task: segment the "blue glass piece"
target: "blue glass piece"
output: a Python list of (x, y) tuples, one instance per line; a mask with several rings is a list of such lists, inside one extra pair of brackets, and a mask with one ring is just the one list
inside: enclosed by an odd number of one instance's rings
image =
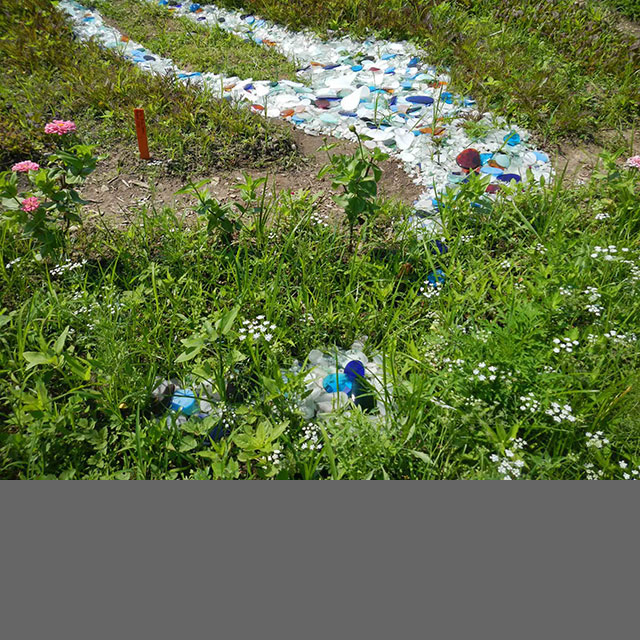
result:
[(248, 84), (243, 87), (243, 88), (245, 91), (249, 91), (254, 89), (254, 85), (251, 83)]
[(408, 64), (409, 67), (416, 67), (420, 61), (420, 58), (418, 57), (413, 57)]
[(401, 81), (401, 86), (403, 89), (408, 90), (412, 89), (413, 83), (410, 81), (403, 81), (402, 83)]
[(549, 157), (543, 152), (535, 151), (533, 152), (535, 155), (537, 160), (545, 163), (549, 162)]
[(365, 369), (364, 365), (361, 361), (357, 360), (351, 360), (345, 367), (344, 371), (346, 376), (352, 381), (359, 377), (364, 378), (365, 376)]
[(442, 242), (438, 239), (434, 239), (429, 243), (431, 248), (432, 253), (436, 254), (440, 254), (440, 255), (448, 253), (449, 249), (447, 245)]
[(442, 92), (441, 95), (441, 100), (448, 104), (453, 104), (453, 95), (449, 92)]
[(515, 132), (512, 132), (508, 134), (502, 139), (510, 146), (515, 146), (521, 142), (521, 139), (519, 134)]
[(251, 25), (252, 24), (255, 22), (255, 17), (253, 16), (247, 16), (245, 20), (247, 23)]
[(488, 163), (489, 160), (493, 157), (493, 153), (481, 153), (480, 156), (481, 163), (484, 165)]
[(410, 96), (405, 99), (409, 102), (415, 104), (430, 105), (434, 103), (434, 99), (428, 96)]
[(355, 72), (358, 72), (362, 70), (363, 68), (363, 66), (358, 64), (351, 67), (351, 70)]
[(299, 124), (300, 124), (306, 121), (295, 114), (291, 119), (294, 123)]
[(422, 135), (422, 132), (420, 130), (416, 129), (415, 128), (412, 132), (415, 137)]
[(211, 442), (212, 441), (216, 442), (221, 440), (224, 437), (228, 436), (232, 432), (229, 428), (224, 426), (223, 422), (221, 420), (204, 438), (202, 443), (206, 446), (210, 446)]
[(441, 207), (443, 207), (442, 203), (437, 198), (433, 198), (432, 200), (432, 204), (433, 206), (436, 210), (440, 210)]
[(434, 273), (433, 271), (428, 274), (427, 277), (428, 282), (434, 287), (436, 288), (440, 285), (445, 283), (445, 275), (441, 268), (437, 268)]
[(357, 113), (346, 111), (341, 111), (340, 110), (339, 115), (346, 117), (353, 117), (353, 118), (357, 117)]
[(168, 4), (168, 0), (159, 0), (158, 4), (161, 6), (169, 5)]
[(386, 61), (394, 58), (398, 55), (396, 54), (386, 53), (381, 56), (381, 59)]
[(323, 387), (327, 393), (335, 393), (339, 391), (349, 394), (352, 389), (352, 381), (343, 372), (338, 374), (331, 374), (324, 378), (323, 383)]
[(329, 124), (338, 124), (339, 121), (337, 116), (335, 114), (331, 113), (327, 113), (320, 115), (319, 119), (323, 122)]
[(384, 73), (388, 75), (395, 74), (395, 67), (390, 67), (386, 69)]
[(324, 65), (323, 68), (325, 70), (331, 70), (336, 68), (340, 66), (339, 64), (326, 64), (328, 65)]
[(193, 13), (195, 13), (199, 8), (200, 10), (200, 4), (194, 3), (192, 3), (189, 7), (189, 11)]
[(186, 389), (177, 389), (172, 397), (170, 407), (173, 412), (180, 412), (184, 415), (189, 416), (199, 411), (198, 403), (192, 390)]
[(473, 106), (476, 102), (474, 99), (467, 97), (463, 100), (464, 107), (465, 106), (470, 107), (468, 106)]
[(504, 173), (502, 169), (497, 168), (489, 166), (482, 166), (479, 172), (490, 175), (499, 176), (503, 174)]
[(393, 96), (389, 101), (389, 105), (391, 106), (396, 105), (398, 98), (397, 96)]
[(512, 174), (503, 174), (499, 176), (497, 176), (497, 179), (503, 182), (507, 183), (513, 180), (517, 183), (521, 182), (521, 176), (514, 174), (510, 173)]

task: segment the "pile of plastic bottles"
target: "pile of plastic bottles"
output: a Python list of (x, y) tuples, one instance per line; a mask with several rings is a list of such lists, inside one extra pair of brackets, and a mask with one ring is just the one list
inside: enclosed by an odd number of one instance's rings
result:
[(377, 355), (370, 360), (363, 351), (364, 341), (355, 341), (348, 350), (334, 349), (326, 353), (315, 348), (308, 355), (304, 369), (296, 362), (290, 370), (295, 373), (304, 373), (306, 395), (300, 403), (299, 407), (305, 418), (309, 419), (339, 410), (348, 410), (357, 406), (364, 412), (372, 416), (385, 416), (387, 409), (387, 405), (391, 398), (391, 388), (385, 378), (382, 356)]

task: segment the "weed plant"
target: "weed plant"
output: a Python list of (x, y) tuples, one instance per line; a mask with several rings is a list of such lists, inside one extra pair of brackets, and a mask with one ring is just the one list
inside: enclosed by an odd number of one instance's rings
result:
[[(400, 205), (382, 202), (361, 233), (358, 251), (348, 251), (348, 227), (319, 225), (313, 198), (306, 191), (265, 200), (259, 184), (241, 184), (238, 199), (246, 217), (262, 216), (262, 225), (209, 225), (210, 202), (201, 197), (205, 220), (199, 225), (178, 219), (171, 209), (142, 208), (130, 229), (78, 231), (72, 238), (70, 255), (58, 265), (39, 255), (9, 217), (0, 226), (0, 476), (8, 478), (606, 478), (636, 477), (640, 460), (638, 361), (640, 258), (637, 169), (621, 169), (609, 157), (589, 184), (569, 190), (558, 183), (506, 190), (494, 204), (483, 201), (484, 181), (473, 179), (456, 194), (440, 194), (447, 249), (419, 237), (401, 223), (409, 212)], [(392, 394), (386, 418), (368, 416), (355, 409), (308, 422), (296, 407), (302, 381), (280, 373), (315, 348), (344, 347), (365, 334), (367, 355), (382, 354)], [(219, 417), (167, 427), (166, 413), (150, 400), (158, 378), (211, 379), (220, 394)], [(240, 328), (251, 321), (269, 323), (269, 340), (243, 340)], [(206, 436), (223, 419), (227, 435), (215, 443)], [(446, 279), (435, 289), (427, 278), (438, 268)]]

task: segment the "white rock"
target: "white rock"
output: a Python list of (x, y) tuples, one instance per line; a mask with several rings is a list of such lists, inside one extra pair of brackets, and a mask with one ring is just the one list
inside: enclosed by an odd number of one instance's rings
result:
[(361, 96), (361, 90), (356, 90), (341, 100), (341, 106), (343, 110), (351, 112), (355, 110), (358, 106), (360, 102)]

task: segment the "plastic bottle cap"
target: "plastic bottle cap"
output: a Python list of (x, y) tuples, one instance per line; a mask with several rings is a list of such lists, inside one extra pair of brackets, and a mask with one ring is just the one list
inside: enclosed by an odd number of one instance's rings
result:
[(346, 376), (352, 381), (356, 380), (358, 378), (365, 378), (365, 369), (364, 365), (361, 361), (357, 360), (351, 360), (345, 367), (344, 371)]
[(170, 407), (172, 411), (179, 412), (179, 411), (184, 415), (190, 416), (191, 415), (199, 410), (198, 404), (193, 391), (186, 389), (177, 389), (172, 398)]

